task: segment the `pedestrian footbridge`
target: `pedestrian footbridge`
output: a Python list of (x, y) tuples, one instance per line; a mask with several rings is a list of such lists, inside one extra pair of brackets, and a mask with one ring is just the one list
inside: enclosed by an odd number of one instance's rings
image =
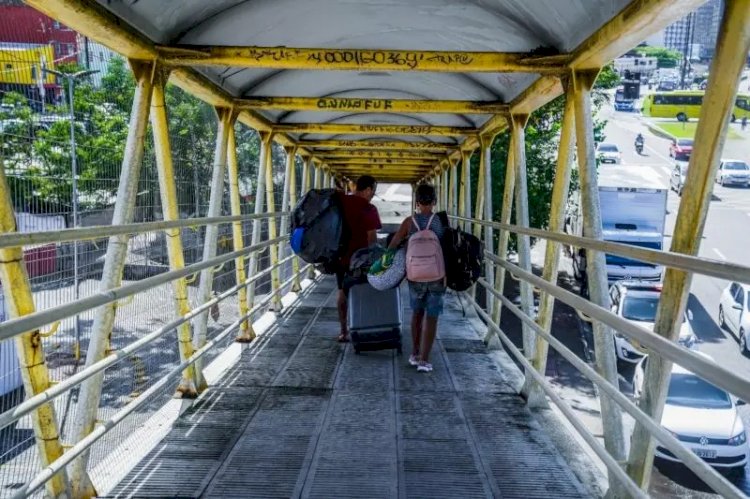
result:
[[(660, 426), (672, 362), (744, 400), (750, 400), (750, 381), (676, 343), (694, 273), (750, 284), (750, 267), (697, 257), (712, 189), (750, 42), (750, 0), (723, 1), (718, 39), (670, 247), (658, 250), (604, 241), (599, 201), (594, 118), (598, 77), (609, 62), (704, 3), (700, 0), (408, 0), (204, 1), (25, 0), (55, 28), (79, 33), (88, 66), (90, 49), (115, 54), (104, 75), (38, 56), (24, 65), (27, 95), (43, 95), (26, 113), (28, 131), (3, 132), (0, 174), (0, 283), (8, 319), (0, 324), (3, 374), (23, 381), (0, 405), (0, 495), (12, 497), (540, 497), (647, 497), (657, 441), (719, 495), (744, 497), (737, 485), (698, 457), (690, 442)], [(391, 351), (355, 355), (350, 346), (338, 344), (333, 282), (289, 252), (290, 211), (309, 188), (346, 187), (364, 173), (385, 184), (433, 183), (452, 222), (484, 240), (484, 274), (471, 290), (451, 297), (440, 324), (432, 374), (419, 374)], [(651, 330), (612, 314), (607, 285), (606, 254), (666, 267), (656, 323)], [(550, 346), (591, 383), (595, 406), (585, 421), (546, 374)], [(643, 389), (636, 401), (620, 392), (613, 340), (616, 331), (649, 354)], [(552, 311), (563, 303), (592, 325), (594, 358), (579, 355), (558, 339)], [(585, 251), (588, 298), (557, 285), (563, 251)], [(51, 132), (36, 130), (30, 117), (60, 106), (63, 82), (70, 93), (70, 143)], [(20, 220), (56, 209), (59, 230), (20, 232)], [(572, 190), (579, 190), (582, 232), (565, 234), (566, 205)], [(40, 275), (24, 261), (42, 251), (61, 256), (51, 275)], [(103, 205), (94, 227), (79, 223), (79, 207)], [(546, 242), (543, 264), (532, 267), (531, 240)], [(543, 143), (526, 138), (544, 121), (555, 129)], [(412, 210), (408, 204), (384, 209), (397, 221)], [(527, 157), (541, 148), (554, 157), (527, 165)], [(76, 147), (92, 126), (102, 136)], [(516, 332), (504, 325), (511, 314), (520, 321)], [(111, 171), (104, 168), (104, 158), (117, 158)], [(22, 107), (23, 96), (1, 111)], [(58, 97), (45, 103), (45, 87)]]
[[(473, 312), (464, 317), (456, 297), (449, 298), (436, 345), (432, 374), (417, 373), (406, 361), (409, 346), (402, 356), (390, 350), (356, 355), (351, 347), (335, 342), (338, 327), (335, 280), (326, 277), (309, 283), (296, 300), (251, 343), (240, 351), (210, 385), (208, 392), (178, 418), (160, 442), (125, 476), (103, 495), (109, 497), (502, 497), (589, 497), (544, 427), (550, 420), (536, 418), (518, 394), (520, 373), (504, 352), (488, 351), (483, 341), (485, 328)], [(408, 323), (403, 331), (408, 345)]]

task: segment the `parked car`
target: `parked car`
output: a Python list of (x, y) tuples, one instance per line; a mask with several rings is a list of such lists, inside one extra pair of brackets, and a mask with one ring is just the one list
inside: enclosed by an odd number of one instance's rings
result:
[(669, 150), (669, 156), (678, 160), (689, 160), (690, 156), (692, 152), (693, 144), (693, 139), (681, 138), (675, 138), (677, 139), (672, 139)]
[[(745, 427), (736, 407), (746, 403), (737, 399), (724, 390), (706, 381), (679, 365), (673, 363), (661, 424), (666, 429), (707, 463), (714, 467), (734, 470), (743, 474), (749, 452)], [(647, 357), (637, 366), (634, 376), (634, 394), (637, 398), (641, 396), (643, 390)], [(674, 462), (681, 460), (665, 447), (657, 444), (655, 455), (659, 458)], [(712, 361), (709, 356), (701, 352), (696, 353)]]
[(677, 194), (681, 196), (683, 188), (685, 183), (687, 172), (689, 162), (677, 161), (674, 166), (670, 178), (670, 189), (674, 190)]
[(722, 159), (720, 163), (716, 179), (716, 182), (723, 186), (728, 185), (740, 185), (746, 187), (750, 186), (750, 166), (745, 162), (741, 160), (729, 159)]
[[(662, 287), (660, 283), (644, 281), (634, 281), (619, 281), (610, 286), (610, 296), (612, 312), (634, 323), (647, 328), (652, 329), (654, 325)], [(641, 346), (636, 344), (619, 332), (615, 331), (614, 337), (615, 349), (618, 359), (631, 363), (638, 363), (647, 353)], [(683, 318), (678, 342), (688, 348), (694, 348), (697, 340), (690, 324), (692, 313), (688, 311)]]
[(621, 164), (621, 152), (616, 144), (608, 143), (600, 143), (597, 148), (596, 153), (597, 158), (603, 163)]
[(739, 337), (740, 350), (743, 354), (747, 352), (750, 353), (750, 346), (746, 337), (747, 333), (750, 332), (750, 285), (734, 282), (732, 282), (721, 294), (718, 317), (720, 327), (728, 329)]

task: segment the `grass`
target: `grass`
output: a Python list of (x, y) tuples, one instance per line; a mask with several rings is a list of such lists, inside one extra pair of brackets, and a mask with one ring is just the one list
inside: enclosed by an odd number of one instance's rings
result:
[[(680, 122), (656, 122), (652, 124), (672, 136), (678, 138), (694, 138), (698, 122), (688, 122), (684, 123)], [(742, 137), (730, 127), (727, 133), (727, 138), (732, 139), (741, 139)]]

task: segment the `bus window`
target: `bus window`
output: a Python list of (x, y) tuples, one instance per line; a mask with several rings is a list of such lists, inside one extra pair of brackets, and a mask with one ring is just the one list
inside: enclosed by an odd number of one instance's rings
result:
[(750, 100), (746, 98), (737, 98), (736, 102), (736, 106), (743, 110), (750, 111)]

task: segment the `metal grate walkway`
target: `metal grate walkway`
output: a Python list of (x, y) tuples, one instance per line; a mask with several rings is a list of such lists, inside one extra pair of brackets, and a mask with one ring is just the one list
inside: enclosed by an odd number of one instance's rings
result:
[(327, 279), (309, 288), (297, 305), (287, 309), (270, 330), (244, 351), (239, 362), (179, 419), (165, 439), (110, 493), (108, 497), (371, 497), (376, 498), (441, 497), (564, 498), (585, 497), (587, 493), (510, 384), (510, 375), (485, 348), (454, 296), (448, 298), (433, 355), (434, 372), (426, 375), (417, 372), (404, 361), (409, 350), (408, 305), (404, 303), (407, 321), (404, 328), (404, 358), (390, 351), (354, 355), (352, 348), (332, 341), (337, 331), (334, 281)]

